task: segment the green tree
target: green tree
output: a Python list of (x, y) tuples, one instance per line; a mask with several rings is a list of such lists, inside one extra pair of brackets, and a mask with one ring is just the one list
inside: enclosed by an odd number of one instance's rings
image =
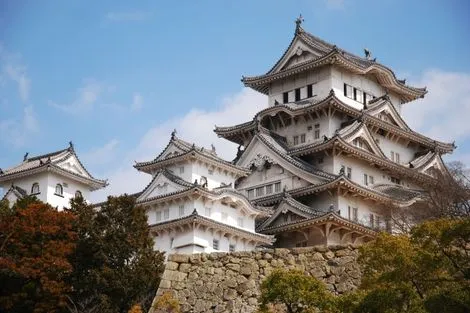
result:
[(303, 272), (294, 270), (290, 271), (286, 271), (276, 270), (261, 283), (261, 295), (259, 299), (260, 305), (259, 312), (269, 312), (268, 305), (276, 305), (280, 304), (285, 306), (287, 312), (291, 313), (314, 312), (318, 310), (322, 312), (332, 312), (333, 306), (333, 296), (326, 288), (325, 284), (312, 276), (305, 275)]
[(361, 255), (359, 259), (364, 268), (361, 290), (363, 297), (359, 303), (350, 303), (349, 312), (470, 312), (470, 218), (462, 219), (441, 219), (425, 222), (413, 228), (410, 235), (400, 235), (380, 234), (376, 240), (361, 247)]
[(74, 270), (70, 283), (73, 287), (73, 291), (70, 295), (69, 308), (71, 312), (127, 312), (133, 304), (140, 304), (143, 310), (147, 311), (158, 287), (160, 276), (163, 270), (164, 257), (162, 253), (153, 250), (153, 242), (150, 236), (146, 214), (143, 208), (135, 205), (135, 198), (124, 195), (119, 197), (109, 197), (107, 202), (96, 208), (90, 206), (81, 199), (74, 199), (71, 203), (71, 210), (77, 217), (75, 228), (78, 235), (77, 247), (72, 259)]
[(67, 294), (71, 288), (66, 282), (66, 278), (71, 274), (72, 268), (68, 258), (74, 250), (76, 235), (73, 229), (74, 216), (67, 212), (59, 212), (50, 206), (32, 198), (27, 198), (18, 202), (10, 209), (7, 203), (1, 204), (0, 226), (0, 311), (17, 312), (57, 312), (64, 308)]

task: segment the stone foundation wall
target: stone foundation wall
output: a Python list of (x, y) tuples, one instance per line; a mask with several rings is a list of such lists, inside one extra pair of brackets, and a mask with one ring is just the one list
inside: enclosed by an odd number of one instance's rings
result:
[[(361, 272), (357, 260), (358, 252), (356, 248), (351, 246), (337, 246), (335, 247), (315, 247), (288, 249), (269, 249), (261, 251), (183, 255), (170, 255), (157, 293), (157, 297), (167, 291), (171, 291), (181, 304), (182, 312), (233, 312), (248, 313), (255, 312), (257, 308), (257, 299), (260, 293), (259, 287), (264, 278), (275, 269), (299, 269), (324, 281), (331, 292), (339, 294), (356, 288), (360, 284)], [(154, 313), (153, 308), (148, 313)]]

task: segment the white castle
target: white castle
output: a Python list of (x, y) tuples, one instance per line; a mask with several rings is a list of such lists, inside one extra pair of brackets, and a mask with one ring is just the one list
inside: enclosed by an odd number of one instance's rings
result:
[[(455, 144), (436, 141), (412, 130), (400, 115), (402, 105), (425, 96), (427, 89), (408, 86), (397, 78), (392, 70), (372, 59), (369, 51), (365, 50), (365, 57), (356, 56), (318, 38), (302, 29), (299, 17), (291, 42), (281, 57), (265, 75), (242, 78), (244, 85), (268, 96), (268, 107), (255, 115), (252, 120), (242, 124), (226, 127), (216, 127), (215, 131), (219, 136), (239, 145), (237, 156), (232, 163), (218, 157), (214, 148), (202, 148), (178, 138), (174, 131), (165, 150), (152, 161), (136, 163), (135, 169), (152, 175), (153, 179), (143, 191), (135, 195), (137, 204), (144, 206), (147, 210), (149, 226), (155, 239), (155, 248), (170, 253), (186, 253), (251, 250), (259, 246), (292, 247), (354, 243), (362, 243), (374, 238), (378, 230), (391, 231), (390, 204), (406, 207), (421, 199), (421, 187), (427, 182), (433, 181), (435, 170), (446, 170), (440, 155), (453, 152)], [(0, 183), (14, 183), (5, 196), (14, 199), (17, 195), (14, 185), (33, 192), (33, 181), (40, 181), (26, 171), (12, 169), (0, 174)], [(102, 187), (106, 183), (92, 178), (81, 165), (78, 159), (61, 172), (62, 177), (80, 177), (80, 192), (85, 186), (87, 191)], [(44, 183), (46, 189), (53, 190), (57, 180), (47, 178)], [(57, 200), (45, 196), (44, 201)]]

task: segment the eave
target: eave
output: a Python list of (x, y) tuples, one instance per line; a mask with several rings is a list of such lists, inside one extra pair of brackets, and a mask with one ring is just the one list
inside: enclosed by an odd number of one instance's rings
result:
[(150, 225), (150, 231), (158, 235), (165, 232), (173, 229), (177, 229), (181, 230), (184, 226), (189, 226), (193, 229), (202, 226), (222, 231), (224, 235), (228, 234), (242, 238), (244, 238), (259, 244), (271, 244), (275, 241), (273, 237), (248, 231), (237, 227), (222, 223), (206, 217), (199, 215), (195, 209), (191, 215), (172, 220)]
[(147, 162), (137, 162), (134, 166), (137, 170), (145, 172), (150, 174), (162, 169), (166, 168), (171, 165), (179, 163), (183, 161), (192, 160), (199, 160), (207, 163), (211, 165), (222, 169), (234, 174), (239, 177), (247, 176), (251, 171), (247, 169), (237, 166), (229, 162), (210, 157), (194, 149), (187, 152), (167, 158), (159, 160), (154, 160)]

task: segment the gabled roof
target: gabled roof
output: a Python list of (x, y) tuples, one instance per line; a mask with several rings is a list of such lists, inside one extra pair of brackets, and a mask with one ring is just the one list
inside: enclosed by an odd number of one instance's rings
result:
[(358, 233), (365, 236), (372, 238), (376, 236), (377, 232), (372, 229), (368, 227), (349, 220), (344, 218), (337, 214), (333, 212), (325, 212), (317, 216), (315, 216), (298, 221), (291, 221), (278, 225), (264, 228), (261, 233), (268, 234), (276, 234), (302, 229), (313, 226), (324, 225), (327, 223), (334, 224), (338, 225), (347, 229)]
[(266, 228), (267, 228), (277, 219), (280, 214), (284, 214), (288, 212), (292, 212), (294, 214), (306, 219), (321, 215), (324, 213), (313, 209), (308, 206), (301, 203), (297, 201), (293, 198), (288, 193), (284, 193), (282, 200), (277, 206), (272, 215), (261, 223), (257, 228), (257, 232), (262, 232)]
[(350, 125), (346, 126), (336, 133), (343, 138), (347, 142), (350, 144), (358, 139), (363, 140), (363, 144), (366, 144), (369, 150), (369, 152), (383, 158), (387, 158), (386, 157), (382, 150), (378, 145), (365, 124), (361, 121), (355, 119)]
[(238, 177), (247, 175), (250, 171), (244, 168), (235, 165), (217, 156), (214, 146), (212, 149), (206, 149), (203, 147), (199, 147), (195, 145), (176, 137), (175, 133), (172, 133), (171, 139), (163, 151), (153, 160), (144, 162), (138, 162), (133, 166), (140, 171), (151, 173), (181, 161), (194, 158), (202, 160), (212, 165), (217, 166), (236, 174)]
[(432, 167), (436, 166), (439, 170), (447, 172), (447, 168), (442, 159), (441, 155), (438, 153), (432, 151), (428, 151), (427, 153), (420, 156), (419, 156), (409, 163), (409, 166), (412, 167), (422, 173), (427, 173), (427, 170)]
[(379, 118), (379, 114), (383, 114), (385, 113), (388, 117), (392, 119), (393, 123), (392, 124), (396, 125), (404, 130), (411, 131), (411, 129), (404, 120), (398, 112), (393, 104), (392, 104), (388, 95), (384, 95), (372, 100), (368, 102), (366, 109), (363, 111), (370, 115)]
[(236, 143), (243, 144), (240, 133), (246, 136), (254, 135), (259, 126), (261, 120), (267, 116), (274, 116), (278, 113), (283, 112), (291, 116), (296, 116), (313, 113), (319, 111), (329, 108), (339, 111), (353, 118), (360, 118), (369, 127), (375, 127), (380, 128), (397, 136), (408, 139), (419, 144), (443, 153), (447, 153), (452, 152), (455, 148), (454, 143), (446, 143), (437, 141), (411, 130), (404, 129), (399, 126), (386, 122), (375, 116), (369, 114), (367, 110), (358, 110), (350, 106), (343, 103), (340, 99), (336, 97), (332, 89), (329, 95), (323, 99), (308, 101), (309, 104), (300, 106), (288, 104), (277, 105), (269, 107), (257, 113), (251, 122), (237, 125), (230, 127), (216, 127), (215, 131), (219, 137), (223, 137)]
[(259, 155), (257, 154), (255, 158), (268, 158), (271, 162), (275, 162), (289, 171), (310, 182), (315, 184), (319, 180), (327, 180), (333, 178), (334, 176), (315, 167), (299, 158), (295, 157), (289, 155), (287, 149), (280, 141), (276, 140), (268, 133), (266, 133), (261, 130), (251, 141), (247, 148), (243, 151), (243, 155), (238, 159), (237, 164), (243, 165), (247, 167), (251, 165), (254, 161), (253, 159), (248, 160), (250, 153), (254, 149), (256, 145), (261, 145), (265, 147), (266, 151), (269, 155)]
[[(302, 27), (298, 26), (290, 44), (282, 56), (270, 70), (265, 74), (259, 76), (243, 77), (242, 81), (245, 85), (263, 93), (268, 94), (271, 82), (321, 66), (335, 64), (344, 68), (354, 73), (363, 75), (372, 74), (376, 76), (380, 84), (400, 95), (403, 101), (406, 102), (422, 97), (427, 93), (426, 88), (416, 88), (405, 85), (404, 82), (397, 79), (393, 71), (387, 67), (370, 59), (360, 57), (341, 49), (305, 31)], [(307, 54), (306, 60), (302, 60), (294, 65), (287, 67), (283, 66), (293, 57), (301, 56)]]
[(249, 214), (258, 216), (262, 216), (266, 215), (265, 210), (259, 208), (250, 202), (245, 195), (231, 187), (220, 188), (211, 190), (206, 189), (199, 185), (193, 184), (192, 186), (171, 192), (147, 198), (139, 197), (135, 203), (143, 205), (158, 203), (163, 203), (193, 196), (201, 197), (205, 197), (214, 201), (216, 200), (229, 199), (233, 202), (242, 204), (245, 211)]
[(194, 187), (194, 185), (186, 181), (175, 175), (166, 169), (163, 169), (155, 175), (148, 185), (146, 186), (137, 198), (136, 201), (143, 201), (149, 197), (154, 189), (159, 185), (164, 184), (170, 184), (178, 191), (185, 190)]
[(192, 225), (196, 224), (227, 231), (243, 238), (255, 241), (259, 243), (267, 244), (271, 244), (274, 242), (274, 238), (271, 236), (255, 233), (257, 232), (251, 232), (238, 227), (233, 226), (223, 223), (217, 221), (198, 214), (197, 210), (195, 209), (190, 215), (179, 218), (158, 223), (150, 225), (151, 231), (157, 233), (164, 230), (184, 225)]
[(75, 152), (73, 145), (72, 144), (67, 148), (50, 153), (33, 157), (28, 157), (28, 154), (25, 155), (22, 163), (8, 169), (0, 171), (0, 183), (3, 182), (13, 181), (16, 179), (45, 171), (51, 171), (89, 186), (91, 190), (95, 190), (105, 187), (108, 183), (104, 180), (100, 180), (93, 177), (86, 169), (83, 165)]
[(15, 185), (12, 185), (5, 193), (3, 197), (2, 196), (2, 200), (7, 199), (10, 194), (15, 196), (17, 200), (25, 198), (27, 195), (27, 191), (20, 187)]

